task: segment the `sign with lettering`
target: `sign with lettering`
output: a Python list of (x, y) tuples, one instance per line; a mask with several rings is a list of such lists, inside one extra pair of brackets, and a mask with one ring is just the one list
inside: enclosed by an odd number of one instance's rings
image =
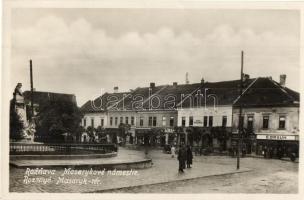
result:
[(165, 128), (165, 133), (174, 133), (174, 129), (170, 128)]
[[(203, 119), (195, 119), (193, 122), (193, 126), (203, 126)], [(200, 116), (200, 118), (201, 118), (201, 117)]]
[(272, 140), (296, 140), (296, 136), (290, 135), (257, 135), (257, 139)]

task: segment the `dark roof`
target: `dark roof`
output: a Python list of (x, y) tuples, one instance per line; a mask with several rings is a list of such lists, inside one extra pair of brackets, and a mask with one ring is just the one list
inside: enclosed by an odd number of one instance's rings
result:
[[(243, 83), (243, 91), (244, 93), (239, 100), (240, 92), (240, 80), (236, 80), (216, 82), (195, 83), (191, 84), (171, 85), (164, 85), (156, 86), (152, 88), (148, 87), (137, 88), (131, 92), (113, 93), (106, 93), (94, 100), (95, 109), (93, 106), (91, 101), (86, 102), (81, 108), (82, 112), (98, 112), (110, 109), (109, 101), (119, 100), (115, 108), (119, 110), (142, 110), (142, 109), (135, 109), (140, 104), (134, 104), (134, 102), (138, 102), (143, 100), (143, 110), (148, 109), (151, 104), (155, 107), (152, 109), (156, 111), (155, 106), (159, 105), (158, 109), (163, 110), (171, 108), (174, 102), (174, 108), (187, 108), (207, 105), (207, 106), (220, 105), (234, 105), (238, 106), (240, 102), (249, 106), (262, 105), (290, 105), (299, 100), (299, 93), (287, 88), (281, 86), (277, 83), (268, 78), (256, 78), (254, 79), (246, 79)], [(198, 96), (200, 97), (200, 101), (198, 101)], [(190, 105), (190, 98), (192, 102)], [(172, 103), (168, 103), (169, 100)]]
[(299, 93), (296, 92), (286, 87), (282, 87), (280, 84), (273, 80), (269, 78), (257, 78), (250, 88), (249, 87), (237, 101), (236, 99), (235, 105), (238, 106), (240, 105), (249, 107), (252, 106), (288, 106), (299, 105), (299, 97), (300, 99)]
[[(56, 93), (50, 92), (34, 91), (33, 94), (33, 100), (34, 104), (42, 105), (43, 104), (52, 101), (63, 100), (75, 103), (77, 106), (76, 97), (74, 94), (72, 94)], [(25, 104), (29, 104), (31, 100), (31, 92), (29, 91), (24, 91), (23, 94), (25, 102)]]

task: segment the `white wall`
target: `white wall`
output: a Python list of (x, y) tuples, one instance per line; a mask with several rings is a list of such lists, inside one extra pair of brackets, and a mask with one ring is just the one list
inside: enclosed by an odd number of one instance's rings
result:
[(82, 125), (84, 128), (84, 119), (86, 119), (86, 124), (85, 128), (88, 128), (86, 127), (91, 126), (91, 119), (94, 119), (94, 128), (96, 128), (101, 125), (101, 119), (104, 119), (104, 127), (107, 127), (108, 121), (107, 117), (107, 113), (105, 112), (101, 112), (99, 113), (86, 113), (82, 119)]
[[(232, 120), (232, 106), (217, 106), (215, 109), (212, 105), (212, 107), (189, 108), (183, 109), (178, 109), (178, 126), (182, 126), (182, 117), (186, 117), (186, 125), (184, 126), (188, 127), (189, 125), (189, 116), (193, 116), (194, 125), (192, 126), (203, 126), (204, 116), (213, 116), (213, 127), (218, 126), (222, 126), (222, 120), (223, 116), (227, 116), (227, 122), (226, 126), (231, 128)], [(201, 124), (195, 122), (201, 121)]]

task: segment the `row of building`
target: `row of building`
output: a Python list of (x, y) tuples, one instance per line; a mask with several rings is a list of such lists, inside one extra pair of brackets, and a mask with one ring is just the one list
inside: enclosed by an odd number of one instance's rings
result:
[[(254, 152), (260, 154), (265, 146), (278, 145), (286, 147), (299, 143), (299, 93), (285, 87), (286, 75), (281, 75), (279, 83), (268, 77), (251, 78), (245, 74), (243, 85), (243, 89), (240, 96), (240, 80), (236, 80), (216, 82), (207, 82), (202, 79), (201, 83), (184, 84), (158, 85), (151, 83), (146, 87), (141, 87), (125, 92), (119, 92), (116, 86), (113, 92), (103, 94), (92, 101), (87, 102), (80, 108), (83, 114), (82, 125), (85, 129), (89, 127), (93, 128), (102, 127), (105, 131), (108, 142), (123, 142), (136, 145), (146, 144), (153, 145), (159, 145), (187, 143), (194, 146), (224, 150), (234, 147), (236, 144), (239, 122), (243, 123), (243, 145), (248, 153)], [(85, 132), (80, 139), (84, 142), (89, 140), (89, 135)], [(122, 125), (128, 127), (122, 136), (121, 129)], [(240, 106), (243, 110), (240, 118)]]

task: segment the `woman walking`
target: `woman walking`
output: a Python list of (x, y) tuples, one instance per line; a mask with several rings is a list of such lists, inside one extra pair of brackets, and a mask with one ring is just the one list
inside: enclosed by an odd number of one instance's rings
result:
[(192, 150), (190, 146), (188, 144), (187, 151), (187, 168), (191, 168), (191, 166), (193, 158)]

